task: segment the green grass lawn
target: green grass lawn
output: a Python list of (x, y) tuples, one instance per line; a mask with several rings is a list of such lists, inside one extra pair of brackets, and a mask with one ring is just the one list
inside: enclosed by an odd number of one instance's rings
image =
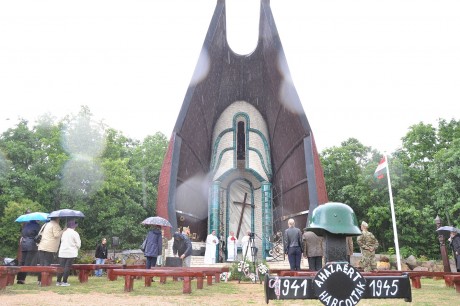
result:
[[(124, 293), (124, 279), (119, 277), (118, 281), (109, 281), (104, 277), (100, 278), (90, 277), (88, 283), (80, 284), (76, 276), (69, 277), (70, 287), (58, 287), (54, 284), (49, 287), (37, 287), (35, 276), (28, 276), (28, 284), (8, 286), (5, 290), (0, 291), (0, 301), (2, 295), (37, 294), (38, 298), (41, 292), (48, 291), (64, 295), (102, 293), (113, 295), (144, 296), (164, 296), (173, 299), (184, 299), (192, 304), (201, 305), (236, 305), (245, 304), (260, 305), (265, 304), (263, 289), (263, 284), (239, 284), (235, 281), (227, 283), (223, 282), (209, 286), (204, 281), (204, 290), (196, 290), (196, 281), (192, 281), (192, 293), (188, 295), (182, 294), (182, 282), (175, 282), (169, 279), (166, 284), (160, 284), (158, 279), (149, 287), (144, 287), (144, 280), (135, 280), (133, 292)], [(447, 305), (460, 305), (460, 294), (456, 293), (455, 289), (446, 287), (443, 280), (435, 280), (422, 278), (422, 289), (412, 289), (412, 303), (407, 303), (399, 299), (366, 300), (362, 299), (358, 305)], [(283, 301), (270, 301), (269, 304), (276, 305), (322, 305), (318, 300), (287, 300)]]

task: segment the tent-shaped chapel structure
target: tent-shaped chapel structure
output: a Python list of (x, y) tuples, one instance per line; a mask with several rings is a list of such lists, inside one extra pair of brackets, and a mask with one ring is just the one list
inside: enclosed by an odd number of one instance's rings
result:
[(287, 63), (268, 0), (261, 0), (258, 43), (252, 54), (238, 55), (232, 51), (226, 40), (226, 9), (225, 0), (217, 0), (217, 4), (205, 39), (192, 81), (187, 91), (171, 137), (160, 175), (157, 208), (157, 214), (170, 220), (174, 228), (189, 225), (194, 239), (202, 242), (213, 228), (225, 238), (232, 230), (239, 240), (249, 231), (255, 233), (259, 257), (265, 258), (269, 256), (273, 235), (287, 228), (287, 219), (293, 218), (300, 229), (306, 226), (308, 212), (328, 201), (323, 173), (311, 128), (291, 80)]

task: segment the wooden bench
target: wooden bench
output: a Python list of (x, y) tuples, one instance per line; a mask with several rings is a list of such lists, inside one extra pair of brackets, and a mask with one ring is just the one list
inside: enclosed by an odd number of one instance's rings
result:
[(63, 268), (59, 266), (20, 266), (20, 272), (36, 273), (40, 273), (41, 275), (40, 287), (46, 287), (51, 285), (52, 283), (52, 276), (63, 272)]
[[(289, 269), (269, 269), (268, 273), (271, 274), (275, 274), (281, 276), (281, 274), (286, 274), (284, 273), (290, 274), (288, 273), (293, 271)], [(315, 272), (308, 269), (303, 269), (305, 270), (300, 270), (296, 272)], [(284, 275), (287, 276), (289, 275)]]
[(302, 276), (313, 277), (316, 275), (317, 271), (310, 271), (302, 270), (298, 271), (286, 270), (280, 270), (278, 273), (279, 276)]
[(455, 287), (457, 293), (460, 293), (460, 273), (456, 273), (454, 276), (454, 274), (446, 275), (444, 277), (447, 285), (448, 280), (449, 278), (449, 283), (450, 281), (453, 285), (451, 286)]
[[(202, 272), (206, 278), (207, 280), (207, 285), (212, 285), (212, 279), (214, 276), (216, 284), (220, 282), (220, 274), (224, 272), (229, 272), (229, 268), (227, 267), (153, 267), (150, 269), (161, 270), (175, 270), (190, 271), (194, 272), (195, 271)], [(174, 277), (174, 280), (177, 280), (177, 277)], [(161, 277), (160, 280), (161, 282)]]
[(382, 273), (396, 273), (394, 274), (403, 273), (407, 273), (411, 280), (412, 288), (417, 289), (421, 289), (421, 278), (424, 277), (432, 278), (436, 277), (441, 279), (443, 278), (447, 287), (452, 287), (454, 286), (453, 282), (453, 278), (449, 277), (452, 275), (454, 276), (456, 275), (460, 275), (460, 273), (455, 272), (425, 271), (378, 271), (372, 272), (378, 275), (382, 275)]
[[(20, 272), (20, 268), (17, 266), (0, 266), (0, 290), (5, 289), (7, 285), (12, 285), (13, 281), (14, 284), (14, 276), (18, 273)], [(12, 279), (12, 283), (11, 280), (11, 278)]]
[[(38, 266), (18, 266), (19, 272), (34, 273), (40, 273), (41, 275), (41, 279), (40, 286), (42, 287), (46, 287), (51, 285), (52, 283), (52, 277), (58, 273), (63, 271), (61, 267), (52, 265), (53, 266), (42, 266), (36, 265)], [(14, 284), (15, 278), (15, 277), (17, 275), (11, 274), (8, 279), (8, 285), (10, 285)]]
[(107, 272), (107, 276), (109, 280), (116, 280), (116, 278), (112, 273), (113, 269), (122, 269), (126, 266), (125, 265), (119, 264), (72, 264), (71, 269), (71, 270), (75, 270), (79, 272), (78, 274), (78, 278), (80, 283), (84, 283), (88, 282), (89, 276), (91, 272), (97, 270), (101, 269), (105, 269)]
[(197, 289), (203, 289), (203, 281), (204, 273), (200, 271), (190, 271), (184, 270), (185, 268), (177, 268), (173, 269), (114, 269), (112, 273), (115, 275), (125, 276), (125, 281), (124, 292), (131, 292), (133, 288), (134, 279), (139, 276), (144, 277), (145, 279), (145, 286), (151, 286), (151, 277), (159, 277), (165, 281), (166, 277), (179, 277), (183, 278), (183, 293), (191, 293), (191, 278), (193, 277), (197, 278)]

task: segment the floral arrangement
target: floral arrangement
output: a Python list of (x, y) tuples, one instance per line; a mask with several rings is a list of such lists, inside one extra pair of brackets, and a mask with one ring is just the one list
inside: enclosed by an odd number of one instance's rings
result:
[(238, 272), (243, 272), (246, 277), (249, 273), (249, 265), (248, 263), (244, 261), (240, 261), (238, 264)]
[(225, 282), (229, 281), (227, 280), (230, 279), (231, 275), (231, 272), (224, 272), (220, 274), (220, 280)]
[(263, 263), (259, 263), (257, 267), (257, 272), (258, 270), (259, 275), (265, 275), (269, 270), (268, 266)]

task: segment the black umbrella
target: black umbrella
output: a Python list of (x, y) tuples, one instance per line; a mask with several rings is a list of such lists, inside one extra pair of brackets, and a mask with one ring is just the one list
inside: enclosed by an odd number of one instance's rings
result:
[(437, 231), (439, 235), (444, 235), (442, 236), (448, 237), (450, 236), (450, 232), (455, 232), (460, 233), (460, 230), (452, 226), (441, 226), (443, 227), (439, 227), (436, 231)]
[(146, 225), (157, 225), (161, 226), (172, 227), (171, 223), (167, 220), (161, 217), (157, 216), (153, 217), (150, 217), (141, 222), (141, 224)]
[(49, 214), (48, 217), (49, 218), (60, 218), (64, 217), (71, 218), (83, 218), (85, 217), (83, 213), (81, 211), (69, 209), (62, 209), (60, 210), (54, 211)]

